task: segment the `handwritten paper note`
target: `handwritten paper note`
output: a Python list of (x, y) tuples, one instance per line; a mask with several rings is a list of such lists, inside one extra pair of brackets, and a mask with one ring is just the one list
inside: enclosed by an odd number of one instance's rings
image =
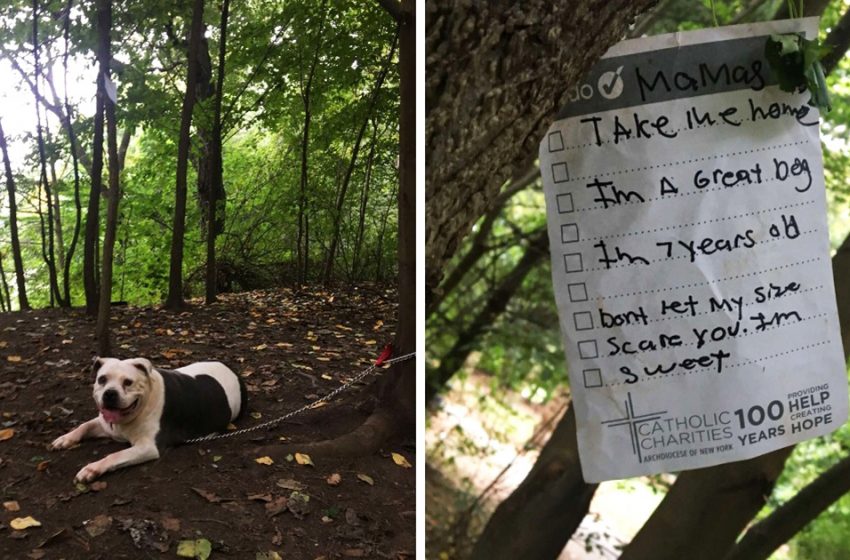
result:
[(809, 95), (780, 92), (763, 52), (769, 34), (817, 30), (815, 18), (713, 29), (623, 42), (611, 49), (572, 94), (572, 100), (541, 142), (540, 163), (544, 181), (554, 284), (578, 423), (578, 442), (585, 481), (591, 482), (701, 467), (753, 457), (837, 429), (847, 418), (848, 392), (830, 263), (825, 194), (817, 110), (807, 105)]

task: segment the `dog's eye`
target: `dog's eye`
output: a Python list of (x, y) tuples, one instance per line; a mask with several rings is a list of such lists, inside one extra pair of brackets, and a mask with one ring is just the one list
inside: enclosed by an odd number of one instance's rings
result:
[(132, 385), (133, 381), (129, 379), (125, 379), (123, 382), (123, 386), (126, 387), (128, 387)]
[(104, 385), (106, 382), (106, 378), (105, 376), (101, 376), (97, 378), (97, 383), (100, 385)]

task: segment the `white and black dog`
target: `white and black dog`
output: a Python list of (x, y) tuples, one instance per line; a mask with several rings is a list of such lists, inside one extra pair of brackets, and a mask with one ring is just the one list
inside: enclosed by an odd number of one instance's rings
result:
[(221, 362), (200, 362), (174, 370), (154, 368), (149, 360), (142, 358), (123, 360), (112, 358), (96, 358), (92, 368), (95, 377), (93, 395), (100, 414), (52, 442), (51, 449), (63, 449), (75, 445), (85, 438), (106, 437), (129, 442), (131, 447), (111, 454), (82, 468), (75, 477), (76, 481), (89, 482), (109, 471), (156, 459), (163, 449), (210, 433), (225, 430), (228, 424), (243, 415), (247, 402), (247, 392), (242, 379)]

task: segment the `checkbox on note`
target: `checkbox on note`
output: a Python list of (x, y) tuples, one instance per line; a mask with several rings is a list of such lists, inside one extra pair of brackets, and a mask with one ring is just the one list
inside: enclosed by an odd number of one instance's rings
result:
[(568, 285), (568, 292), (569, 298), (571, 302), (583, 302), (588, 300), (588, 297), (585, 283), (573, 283)]
[(569, 181), (569, 176), (567, 164), (564, 162), (560, 162), (552, 164), (552, 171), (553, 179), (554, 183), (563, 183)]
[(574, 211), (574, 207), (572, 195), (573, 194), (568, 193), (562, 194), (556, 196), (558, 212), (562, 214), (565, 213), (570, 213)]
[(563, 243), (571, 243), (579, 241), (579, 233), (577, 224), (562, 224), (561, 227), (561, 237)]
[(564, 149), (563, 137), (560, 131), (553, 131), (548, 136), (548, 148), (550, 153), (552, 152), (563, 151)]
[(583, 271), (582, 257), (580, 253), (573, 253), (571, 254), (564, 254), (563, 259), (564, 257), (565, 271), (566, 273), (570, 273), (579, 272)]
[(574, 321), (575, 327), (577, 331), (589, 330), (593, 329), (593, 322), (592, 313), (587, 311), (574, 313)]
[(598, 357), (598, 351), (597, 342), (594, 340), (588, 340), (584, 341), (579, 341), (578, 344), (579, 354), (581, 359), (590, 359)]
[(601, 370), (597, 369), (588, 369), (583, 371), (584, 388), (595, 388), (602, 387), (603, 385), (601, 374)]

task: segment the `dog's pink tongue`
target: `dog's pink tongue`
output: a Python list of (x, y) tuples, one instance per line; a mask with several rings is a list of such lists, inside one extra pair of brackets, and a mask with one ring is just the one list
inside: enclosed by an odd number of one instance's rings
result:
[(111, 410), (104, 408), (100, 410), (104, 419), (109, 423), (116, 423), (120, 419), (121, 415), (119, 411)]

